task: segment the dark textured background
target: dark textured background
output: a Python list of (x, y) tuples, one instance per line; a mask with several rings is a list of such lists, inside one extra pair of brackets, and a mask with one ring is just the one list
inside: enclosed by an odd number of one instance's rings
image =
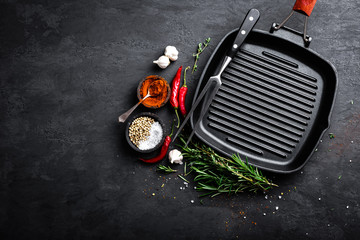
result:
[[(289, 175), (266, 174), (281, 186), (267, 194), (243, 194), (202, 199), (202, 205), (192, 182), (184, 191), (179, 188), (185, 186), (176, 174), (164, 176), (155, 172), (155, 165), (145, 165), (136, 160), (137, 154), (129, 148), (124, 136), (124, 126), (117, 123), (117, 116), (136, 103), (136, 88), (139, 81), (149, 74), (159, 74), (170, 81), (180, 65), (189, 65), (193, 63), (192, 53), (196, 51), (196, 45), (207, 37), (212, 37), (211, 46), (200, 58), (199, 69), (189, 80), (189, 105), (202, 69), (216, 45), (225, 34), (239, 25), (248, 9), (253, 7), (259, 9), (262, 17), (255, 28), (268, 30), (273, 22), (279, 22), (288, 14), (293, 4), (294, 0), (252, 1), (163, 1), (106, 0), (90, 1), (31, 1), (1, 0), (0, 11), (0, 239), (136, 239), (141, 237), (147, 239), (353, 239), (360, 234), (359, 133), (360, 102), (359, 91), (360, 33), (359, 2), (355, 0), (319, 0), (309, 20), (309, 34), (314, 38), (310, 48), (332, 62), (338, 71), (338, 92), (331, 120), (331, 125), (308, 164), (299, 172)], [(175, 45), (180, 52), (179, 60), (163, 71), (151, 63), (159, 57), (167, 45)], [(168, 105), (154, 112), (163, 117), (169, 129), (174, 111)], [(303, 17), (296, 15), (288, 25), (302, 30)], [(333, 140), (327, 136), (331, 131), (336, 135)], [(148, 111), (142, 105), (136, 112)]]

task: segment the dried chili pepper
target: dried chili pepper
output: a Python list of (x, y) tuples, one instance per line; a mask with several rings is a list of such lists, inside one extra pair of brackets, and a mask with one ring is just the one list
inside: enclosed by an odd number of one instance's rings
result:
[(177, 109), (178, 109), (179, 105), (178, 98), (180, 86), (181, 76), (182, 66), (180, 66), (172, 82), (172, 89), (170, 99), (170, 104), (174, 107), (178, 122), (177, 127), (178, 129), (180, 125), (180, 121)]
[(185, 68), (184, 73), (184, 83), (180, 89), (179, 96), (179, 101), (180, 111), (185, 118), (186, 113), (187, 113), (185, 105), (185, 100), (188, 89), (186, 83), (186, 72), (189, 68), (190, 70), (190, 66), (189, 66)]
[(171, 135), (166, 136), (166, 137), (162, 146), (160, 153), (155, 157), (148, 159), (146, 159), (140, 158), (140, 160), (146, 163), (154, 163), (158, 162), (164, 158), (166, 156), (169, 146), (171, 142), (171, 137), (173, 133), (174, 125), (173, 123), (172, 128), (172, 130), (170, 134)]

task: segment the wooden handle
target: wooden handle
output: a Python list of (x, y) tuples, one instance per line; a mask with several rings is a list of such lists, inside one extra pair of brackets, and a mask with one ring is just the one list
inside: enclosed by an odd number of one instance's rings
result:
[(294, 5), (293, 10), (304, 14), (308, 16), (310, 16), (311, 13), (313, 9), (316, 2), (316, 0), (296, 0), (296, 3)]

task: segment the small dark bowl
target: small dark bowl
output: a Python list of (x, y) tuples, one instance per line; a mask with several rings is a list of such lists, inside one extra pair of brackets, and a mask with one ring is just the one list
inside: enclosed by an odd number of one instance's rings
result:
[[(140, 101), (142, 99), (140, 92), (141, 87), (146, 80), (148, 80), (150, 81), (150, 83), (157, 80), (162, 80), (166, 85), (166, 97), (164, 101), (163, 101), (159, 107), (155, 107), (147, 104), (145, 99), (142, 103), (145, 107), (153, 109), (159, 108), (163, 106), (167, 103), (169, 99), (171, 94), (170, 90), (170, 86), (166, 80), (162, 77), (157, 75), (150, 75), (140, 81), (140, 82), (137, 89), (137, 96)], [(150, 78), (152, 80), (149, 80)]]
[[(165, 128), (163, 123), (159, 116), (153, 113), (149, 112), (143, 112), (129, 119), (126, 125), (126, 131), (125, 133), (126, 139), (131, 148), (132, 148), (136, 151), (142, 153), (149, 153), (154, 151), (158, 149), (162, 145), (165, 138)], [(142, 150), (140, 149), (132, 142), (131, 141), (129, 137), (129, 128), (132, 122), (137, 118), (139, 118), (140, 117), (148, 117), (152, 118), (156, 121), (159, 122), (163, 130), (163, 135), (161, 140), (154, 148), (146, 150)]]

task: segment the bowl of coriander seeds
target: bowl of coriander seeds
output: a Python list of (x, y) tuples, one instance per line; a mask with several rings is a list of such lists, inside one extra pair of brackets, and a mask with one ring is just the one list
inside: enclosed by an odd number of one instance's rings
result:
[(148, 153), (157, 150), (162, 144), (164, 140), (165, 136), (164, 129), (164, 125), (160, 119), (156, 114), (148, 112), (144, 112), (137, 115), (130, 119), (127, 124), (126, 131), (126, 138), (130, 146), (135, 150), (142, 153)]

